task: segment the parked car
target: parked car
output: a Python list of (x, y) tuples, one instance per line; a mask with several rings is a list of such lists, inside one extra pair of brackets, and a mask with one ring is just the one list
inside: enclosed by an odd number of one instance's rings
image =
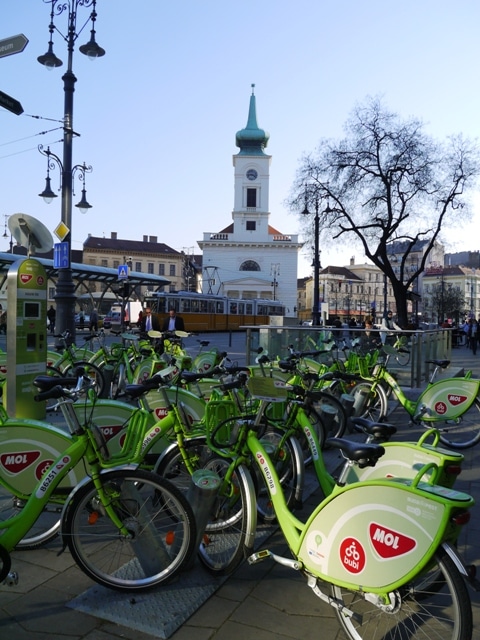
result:
[(78, 313), (75, 316), (75, 326), (77, 329), (80, 328), (88, 328), (90, 319), (90, 316), (87, 314), (83, 314), (83, 323), (81, 323), (81, 318), (82, 314)]
[(108, 314), (107, 314), (103, 320), (103, 327), (106, 329), (116, 328), (117, 330), (121, 324), (121, 312), (112, 311)]

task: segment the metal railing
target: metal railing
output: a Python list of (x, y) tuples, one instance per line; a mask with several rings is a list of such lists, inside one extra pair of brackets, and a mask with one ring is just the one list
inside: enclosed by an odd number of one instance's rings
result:
[[(254, 364), (259, 346), (268, 353), (271, 358), (279, 357), (284, 359), (288, 354), (288, 350), (291, 345), (298, 351), (320, 349), (323, 341), (328, 341), (328, 336), (333, 336), (339, 346), (344, 340), (347, 345), (354, 335), (360, 335), (365, 329), (352, 328), (314, 327), (292, 326), (241, 327), (246, 330), (246, 364)], [(410, 360), (407, 366), (401, 367), (391, 360), (389, 367), (394, 368), (401, 378), (402, 386), (414, 388), (420, 387), (427, 382), (435, 366), (425, 361), (439, 359), (450, 359), (452, 346), (452, 329), (440, 328), (436, 330), (388, 332), (395, 335), (399, 334), (407, 338), (407, 347), (410, 351)], [(337, 353), (341, 358), (341, 351), (336, 349), (333, 355)]]

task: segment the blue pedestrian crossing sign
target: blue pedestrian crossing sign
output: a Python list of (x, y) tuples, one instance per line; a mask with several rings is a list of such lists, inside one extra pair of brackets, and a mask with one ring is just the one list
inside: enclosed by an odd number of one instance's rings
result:
[(124, 279), (128, 278), (128, 265), (120, 265), (118, 268), (118, 279)]

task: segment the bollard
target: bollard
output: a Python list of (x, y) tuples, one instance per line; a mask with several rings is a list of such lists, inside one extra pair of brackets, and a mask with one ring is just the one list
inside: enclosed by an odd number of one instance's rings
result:
[(329, 435), (333, 430), (335, 433), (336, 429), (334, 424), (337, 416), (337, 412), (335, 408), (330, 405), (326, 404), (321, 404), (320, 409), (320, 416), (324, 425), (326, 432), (326, 436), (329, 437)]
[[(190, 485), (187, 494), (187, 499), (192, 507), (195, 517), (197, 528), (197, 539), (195, 547), (196, 549), (200, 546), (216, 496), (220, 486), (221, 480), (217, 473), (207, 469), (200, 469), (192, 473)], [(189, 569), (194, 565), (196, 555), (194, 554), (191, 560), (184, 568)]]
[(106, 398), (110, 397), (111, 393), (111, 386), (113, 378), (114, 368), (112, 365), (105, 365), (102, 369), (102, 371), (105, 382), (104, 388), (101, 395), (101, 398)]
[(369, 396), (369, 390), (364, 388), (360, 388), (357, 392), (354, 397), (354, 407), (353, 416), (359, 417), (363, 415), (365, 406), (366, 406)]
[(349, 433), (352, 433), (352, 427), (351, 418), (354, 414), (355, 397), (350, 394), (344, 393), (341, 397), (341, 402), (346, 414), (347, 420), (347, 429)]

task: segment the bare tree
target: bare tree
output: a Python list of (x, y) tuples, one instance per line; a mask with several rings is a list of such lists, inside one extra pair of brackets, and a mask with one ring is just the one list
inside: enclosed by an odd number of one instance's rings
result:
[[(378, 98), (369, 98), (365, 105), (358, 106), (345, 126), (346, 137), (339, 141), (322, 140), (316, 152), (303, 158), (288, 203), (292, 210), (301, 213), (307, 204), (319, 212), (321, 244), (336, 242), (360, 242), (366, 257), (382, 271), (390, 281), (396, 301), (399, 323), (407, 327), (407, 292), (422, 271), (443, 227), (454, 222), (462, 209), (462, 217), (468, 214), (466, 195), (467, 189), (474, 185), (480, 169), (478, 145), (460, 136), (448, 138), (444, 144), (440, 144), (425, 134), (423, 124), (415, 119), (402, 120), (397, 114), (389, 112)], [(416, 270), (407, 267), (410, 255), (420, 240), (424, 246), (424, 252)], [(404, 252), (392, 259), (392, 244), (401, 241)]]

